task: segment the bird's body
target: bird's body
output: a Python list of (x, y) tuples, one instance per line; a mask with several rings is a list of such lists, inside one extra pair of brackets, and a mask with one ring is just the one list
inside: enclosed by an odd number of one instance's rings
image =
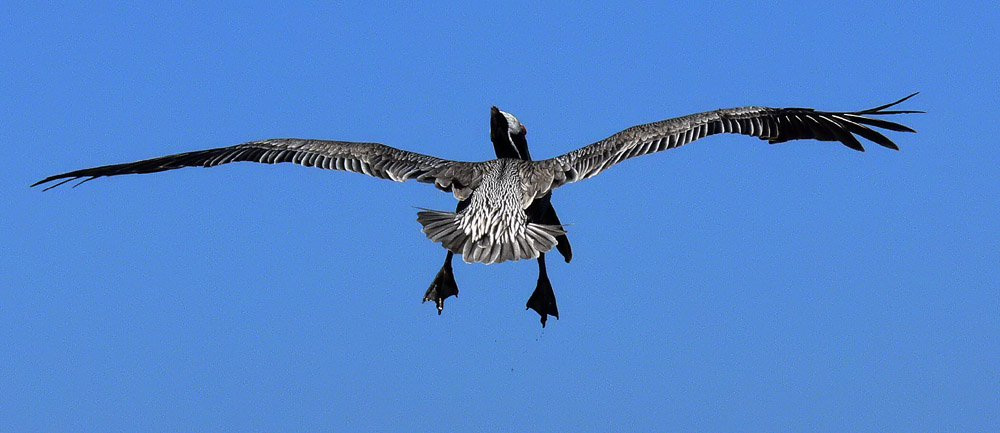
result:
[[(140, 161), (82, 169), (48, 177), (32, 186), (63, 179), (49, 189), (74, 179), (85, 178), (81, 183), (99, 177), (135, 173), (150, 173), (190, 166), (210, 167), (236, 161), (251, 161), (265, 163), (291, 162), (307, 166), (356, 172), (394, 181), (414, 180), (432, 184), (444, 191), (451, 192), (460, 203), (456, 212), (424, 210), (417, 214), (427, 236), (467, 262), (495, 263), (510, 260), (538, 258), (544, 275), (543, 254), (555, 247), (569, 260), (569, 252), (564, 231), (548, 201), (553, 189), (591, 177), (626, 159), (677, 147), (707, 136), (724, 132), (757, 137), (772, 144), (801, 139), (837, 141), (855, 150), (864, 151), (855, 134), (882, 146), (898, 150), (897, 145), (872, 127), (905, 132), (915, 132), (906, 126), (870, 116), (919, 112), (887, 109), (908, 99), (911, 95), (893, 103), (855, 112), (826, 112), (805, 108), (775, 108), (751, 106), (716, 110), (630, 127), (607, 138), (556, 157), (543, 160), (531, 160), (524, 137), (526, 131), (516, 118), (493, 107), (491, 136), (497, 155), (496, 159), (478, 162), (455, 161), (403, 150), (377, 143), (351, 142), (305, 139), (274, 139), (254, 141), (232, 146), (164, 156)], [(434, 297), (440, 311), (443, 295)], [(447, 261), (444, 270), (451, 272)]]
[(423, 226), (423, 231), (432, 241), (439, 242), (447, 249), (462, 256), (467, 263), (478, 262), (488, 264), (521, 259), (533, 259), (550, 250), (557, 244), (556, 238), (566, 233), (561, 227), (530, 222), (526, 210), (534, 201), (534, 197), (527, 196), (523, 187), (524, 181), (522, 173), (532, 168), (531, 161), (506, 158), (500, 158), (482, 163), (483, 174), (479, 186), (472, 191), (469, 206), (456, 213), (427, 210), (418, 212), (418, 220)]

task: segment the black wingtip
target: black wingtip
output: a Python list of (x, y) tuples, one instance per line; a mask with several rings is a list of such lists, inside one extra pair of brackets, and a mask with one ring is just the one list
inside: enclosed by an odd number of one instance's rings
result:
[[(59, 174), (54, 176), (50, 176), (45, 178), (30, 185), (29, 187), (34, 187), (50, 182), (59, 178), (60, 178)], [(50, 188), (46, 188), (46, 190), (48, 189)]]
[(64, 178), (59, 175), (53, 176), (42, 180), (31, 185), (32, 187), (46, 183), (54, 180), (63, 179), (63, 180), (52, 185), (46, 187), (42, 190), (43, 192), (57, 187), (78, 178), (79, 177), (68, 177)]
[(73, 185), (71, 188), (75, 188), (89, 181), (93, 180), (97, 178), (97, 176), (91, 176)]
[(896, 101), (876, 107), (858, 112), (855, 114), (906, 114), (923, 113), (923, 111), (913, 110), (903, 110), (883, 111), (887, 108), (889, 108), (899, 104), (919, 94), (921, 92), (914, 92)]

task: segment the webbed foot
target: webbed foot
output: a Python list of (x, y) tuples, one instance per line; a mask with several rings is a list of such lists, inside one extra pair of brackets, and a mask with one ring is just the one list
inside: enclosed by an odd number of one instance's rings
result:
[(444, 264), (425, 293), (424, 297), (422, 302), (432, 301), (435, 303), (439, 316), (442, 312), (445, 299), (451, 296), (457, 296), (459, 291), (452, 270), (451, 261), (453, 253), (449, 252)]
[(557, 319), (559, 318), (554, 292), (549, 281), (544, 265), (544, 253), (539, 258), (539, 275), (537, 285), (526, 304), (526, 309), (531, 309), (540, 315), (540, 321), (544, 329), (547, 320), (547, 317), (551, 315)]

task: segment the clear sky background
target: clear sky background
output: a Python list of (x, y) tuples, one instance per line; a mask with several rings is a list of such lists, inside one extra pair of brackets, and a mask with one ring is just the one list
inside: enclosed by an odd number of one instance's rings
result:
[[(1000, 204), (997, 133), (1000, 5), (990, 1), (953, 3), (787, 2), (747, 5), (679, 2), (675, 5), (547, 5), (513, 2), (445, 6), (286, 4), (147, 6), (4, 2), (0, 7), (0, 141), (4, 156), (0, 226), (0, 431), (916, 431), (1000, 431)], [(290, 165), (239, 164), (106, 179), (45, 192), (27, 185), (53, 173), (271, 137), (306, 137), (378, 142), (450, 159), (490, 160), (489, 107), (494, 104), (523, 120), (534, 157), (553, 157), (635, 124), (724, 107), (758, 104), (852, 111), (890, 102), (915, 91), (923, 92), (900, 107), (928, 113), (893, 117), (920, 133), (889, 133), (901, 152), (870, 145), (864, 154), (835, 143), (797, 142), (773, 146), (749, 137), (723, 135), (618, 165), (598, 177), (557, 190), (552, 200), (569, 231), (576, 258), (568, 265), (550, 255), (549, 272), (562, 316), (542, 329), (534, 312), (523, 310), (538, 273), (534, 260), (486, 266), (455, 263), (461, 297), (449, 299), (442, 317), (420, 299), (444, 259), (444, 250), (421, 234), (414, 207), (452, 210), (455, 200), (431, 187)]]

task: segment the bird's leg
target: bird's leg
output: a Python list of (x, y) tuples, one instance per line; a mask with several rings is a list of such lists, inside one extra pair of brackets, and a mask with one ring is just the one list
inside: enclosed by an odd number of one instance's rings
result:
[[(444, 264), (425, 293), (424, 297), (422, 302), (430, 301), (434, 301), (439, 315), (440, 315), (443, 309), (443, 304), (445, 299), (451, 296), (457, 296), (459, 291), (454, 277), (452, 268), (453, 252), (448, 250)], [(456, 208), (456, 212), (460, 212), (470, 205), (471, 201), (467, 199), (459, 202)]]
[(540, 321), (544, 329), (547, 320), (547, 316), (551, 315), (558, 319), (558, 310), (556, 304), (555, 296), (547, 275), (544, 259), (545, 255), (541, 254), (538, 259), (539, 269), (539, 273), (537, 285), (526, 304), (526, 309), (531, 309), (537, 312), (540, 316)]
[[(558, 318), (558, 311), (554, 294), (547, 274), (545, 262), (545, 254), (541, 254), (538, 259), (539, 273), (536, 287), (526, 304), (526, 309), (532, 309), (539, 314), (541, 323), (544, 328), (549, 315)], [(550, 202), (551, 192), (545, 196), (535, 201), (527, 210), (529, 221), (549, 225), (561, 225), (558, 217)], [(568, 239), (564, 234), (557, 238), (556, 248), (568, 264), (571, 259), (572, 253)]]
[(449, 251), (443, 265), (425, 294), (422, 302), (431, 301), (435, 303), (439, 316), (443, 309), (443, 304), (445, 299), (451, 296), (457, 296), (458, 292), (457, 284), (453, 276), (452, 265), (453, 253)]

